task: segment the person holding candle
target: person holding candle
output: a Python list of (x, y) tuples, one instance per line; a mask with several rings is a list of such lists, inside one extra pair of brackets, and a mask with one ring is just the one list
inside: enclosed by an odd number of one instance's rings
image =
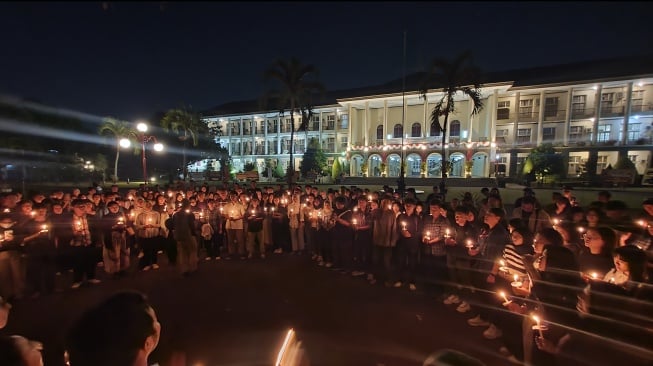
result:
[(126, 220), (123, 214), (119, 210), (119, 205), (116, 201), (111, 201), (106, 204), (109, 212), (101, 218), (99, 225), (102, 232), (103, 246), (103, 259), (105, 272), (112, 276), (117, 277), (126, 273), (130, 263), (130, 254), (126, 239)]
[(358, 204), (356, 212), (352, 214), (353, 244), (353, 249), (354, 271), (352, 271), (352, 276), (361, 276), (370, 270), (372, 251), (372, 226), (373, 220), (371, 216), (371, 211), (370, 207), (371, 203), (368, 199), (368, 195), (360, 195), (357, 200)]
[(160, 238), (161, 230), (161, 215), (152, 209), (152, 202), (146, 201), (144, 204), (143, 209), (134, 221), (134, 228), (136, 232), (136, 235), (141, 246), (143, 256), (140, 259), (139, 267), (142, 271), (146, 271), (159, 268), (158, 264), (157, 253), (161, 237)]
[[(480, 234), (476, 244), (468, 248), (468, 254), (475, 259), (474, 268), (477, 271), (473, 278), (475, 285), (479, 290), (475, 294), (476, 299), (480, 304), (490, 305), (496, 302), (493, 294), (495, 279), (491, 272), (494, 266), (495, 261), (501, 254), (505, 245), (510, 240), (508, 232), (506, 228), (502, 223), (505, 214), (503, 209), (497, 208), (490, 208), (484, 218), (486, 229)], [(468, 320), (469, 326), (490, 326), (484, 333), (484, 337), (493, 339), (501, 336), (501, 332), (495, 325), (490, 323), (492, 315), (490, 308), (479, 307), (476, 316)]]
[(206, 202), (207, 206), (206, 213), (206, 221), (211, 226), (213, 233), (208, 243), (205, 243), (206, 251), (205, 260), (218, 259), (222, 258), (220, 252), (222, 247), (224, 234), (224, 219), (214, 198), (209, 198)]
[(230, 202), (224, 206), (224, 213), (227, 219), (226, 226), (228, 243), (227, 241), (228, 256), (227, 259), (231, 259), (237, 255), (239, 255), (241, 259), (246, 259), (245, 252), (244, 226), (243, 219), (245, 212), (245, 208), (238, 200), (238, 193), (233, 190), (230, 194)]
[(407, 198), (404, 202), (405, 213), (401, 214), (397, 217), (397, 222), (400, 223), (399, 230), (399, 239), (397, 243), (397, 249), (398, 271), (399, 279), (394, 283), (394, 287), (398, 288), (408, 281), (410, 291), (416, 291), (416, 286), (415, 282), (416, 276), (416, 270), (419, 250), (422, 239), (422, 223), (415, 213), (416, 200)]
[(455, 285), (455, 289), (452, 289), (452, 294), (444, 300), (444, 305), (459, 304), (455, 310), (461, 313), (465, 313), (471, 310), (469, 303), (461, 299), (464, 290), (469, 290), (472, 286), (472, 274), (471, 269), (472, 263), (465, 243), (469, 240), (478, 238), (479, 234), (479, 229), (473, 217), (473, 211), (468, 207), (464, 206), (460, 206), (455, 210), (454, 217), (454, 224), (451, 236), (445, 242), (447, 250), (447, 267), (449, 270), (449, 276), (451, 280)]
[(611, 229), (606, 227), (600, 227), (598, 228), (589, 228), (584, 237), (585, 243), (585, 247), (578, 257), (579, 268), (582, 274), (587, 277), (588, 274), (595, 272), (602, 278), (613, 266), (612, 250), (617, 246), (617, 240), (615, 232)]
[(251, 198), (249, 209), (246, 218), (248, 223), (247, 228), (247, 243), (248, 259), (253, 258), (255, 250), (255, 242), (258, 243), (259, 249), (259, 254), (262, 259), (265, 259), (265, 244), (263, 240), (263, 220), (264, 218), (263, 211), (259, 205), (260, 202), (257, 196)]
[(51, 294), (54, 290), (56, 266), (56, 251), (51, 231), (52, 225), (46, 216), (48, 207), (44, 204), (35, 204), (33, 207), (34, 217), (23, 226), (22, 229), (17, 229), (18, 236), (22, 236), (21, 247), (24, 247), (24, 252), (26, 256), (26, 287), (33, 298), (37, 298), (42, 294)]
[[(444, 204), (437, 200), (429, 202), (429, 214), (422, 219), (421, 244), (422, 256), (420, 265), (429, 285), (435, 292), (439, 296), (444, 295), (445, 288), (444, 284), (449, 283), (449, 278), (447, 268), (447, 253), (446, 242), (451, 236), (451, 226), (447, 218), (447, 211)], [(443, 297), (447, 298), (450, 294), (447, 294)]]
[(295, 191), (291, 197), (291, 201), (288, 206), (288, 213), (292, 254), (300, 254), (304, 249), (304, 224), (303, 226), (304, 215), (302, 215), (302, 206), (299, 191)]
[(373, 243), (372, 264), (372, 277), (368, 276), (368, 280), (373, 286), (379, 279), (388, 287), (392, 285), (393, 269), (392, 264), (393, 252), (399, 237), (399, 232), (397, 229), (397, 223), (398, 209), (395, 213), (392, 208), (394, 206), (393, 201), (389, 198), (384, 198), (377, 209), (372, 211), (373, 222), (372, 227), (372, 239)]
[(0, 296), (9, 301), (22, 298), (25, 284), (21, 262), (21, 249), (20, 245), (22, 238), (16, 231), (14, 217), (11, 212), (2, 212), (0, 215)]
[(71, 202), (73, 213), (67, 217), (66, 224), (59, 230), (55, 231), (54, 235), (55, 245), (59, 246), (59, 243), (66, 243), (70, 245), (70, 251), (69, 253), (73, 270), (73, 289), (79, 288), (82, 284), (85, 276), (88, 283), (94, 284), (102, 282), (96, 278), (96, 268), (98, 252), (94, 239), (98, 237), (96, 234), (97, 228), (87, 214), (87, 200), (83, 199), (76, 199)]
[(330, 218), (333, 224), (330, 230), (330, 243), (333, 255), (333, 263), (334, 267), (345, 273), (352, 271), (353, 247), (352, 241), (353, 237), (352, 220), (354, 216), (352, 210), (346, 209), (347, 199), (341, 196), (335, 198), (335, 206)]
[(273, 254), (281, 254), (285, 252), (289, 252), (291, 247), (289, 226), (288, 211), (286, 205), (282, 203), (283, 197), (283, 193), (277, 192), (273, 198), (273, 206), (271, 206), (271, 222), (272, 234)]

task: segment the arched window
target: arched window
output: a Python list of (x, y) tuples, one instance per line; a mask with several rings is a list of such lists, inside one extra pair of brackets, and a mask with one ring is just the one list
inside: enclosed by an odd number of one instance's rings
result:
[(433, 137), (435, 136), (439, 136), (441, 133), (442, 132), (438, 130), (436, 126), (436, 124), (432, 123), (430, 127), (430, 129), (429, 136)]
[(453, 121), (452, 121), (450, 126), (449, 135), (451, 137), (460, 137), (461, 133), (461, 124), (459, 120), (455, 120)]
[(393, 138), (401, 138), (403, 134), (403, 126), (400, 124), (396, 124), (394, 127), (393, 134)]
[(411, 129), (411, 137), (421, 137), (421, 124), (417, 122), (414, 122)]
[(376, 139), (379, 140), (383, 140), (383, 125), (379, 125), (376, 130)]

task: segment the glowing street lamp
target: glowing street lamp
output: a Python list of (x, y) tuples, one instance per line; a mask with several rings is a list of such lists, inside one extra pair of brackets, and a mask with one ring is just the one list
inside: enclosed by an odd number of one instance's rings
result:
[[(147, 124), (143, 122), (139, 122), (136, 126), (136, 129), (140, 132), (139, 137), (142, 147), (142, 161), (143, 177), (143, 181), (146, 186), (148, 181), (147, 177), (146, 154), (145, 147), (146, 143), (150, 141), (154, 141), (153, 149), (158, 152), (163, 151), (164, 148), (162, 144), (157, 141), (155, 136), (151, 135), (145, 135), (149, 128)], [(121, 147), (123, 141), (121, 139)]]

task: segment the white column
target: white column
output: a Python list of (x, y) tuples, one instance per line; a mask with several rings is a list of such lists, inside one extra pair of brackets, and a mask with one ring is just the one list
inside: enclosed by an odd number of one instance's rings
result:
[(513, 131), (513, 138), (512, 147), (516, 146), (517, 137), (519, 121), (519, 113), (520, 105), (519, 107), (520, 99), (520, 92), (516, 92), (515, 99), (515, 119)]
[(430, 133), (430, 123), (428, 119), (428, 99), (427, 95), (424, 96), (423, 107), (423, 122), (422, 127), (423, 125), (422, 132), (422, 138), (425, 138), (427, 135), (427, 129)]
[(353, 142), (353, 131), (355, 127), (353, 112), (353, 107), (351, 103), (350, 102), (347, 106), (349, 115), (349, 126), (347, 134), (348, 134), (348, 143), (349, 147), (352, 146)]
[(598, 131), (599, 121), (601, 117), (601, 104), (602, 86), (603, 85), (599, 84), (596, 92), (595, 103), (595, 118), (593, 124), (592, 131), (592, 144), (596, 144), (598, 135)]
[(492, 107), (490, 124), (489, 129), (490, 127), (490, 134), (489, 138), (490, 142), (495, 144), (496, 146), (490, 148), (490, 158), (489, 156), (490, 161), (495, 162), (496, 160), (496, 153), (498, 145), (496, 142), (497, 113), (498, 103), (498, 89), (495, 89), (491, 97), (491, 104), (490, 101), (490, 97), (488, 97), (488, 105)]
[(363, 127), (363, 133), (364, 145), (367, 146), (369, 145), (368, 136), (369, 127), (370, 123), (370, 117), (371, 119), (370, 112), (369, 103), (367, 100), (365, 103), (365, 111)]
[[(405, 125), (407, 116), (408, 106), (408, 102), (407, 98), (404, 98), (403, 104), (402, 119), (402, 131), (404, 138), (404, 144), (408, 143), (407, 142), (405, 137), (407, 134), (407, 130)], [(402, 162), (403, 164), (403, 159)]]
[(473, 141), (472, 136), (473, 133), (474, 115), (472, 114), (473, 110), (473, 106), (474, 104), (472, 99), (468, 97), (468, 110), (469, 120), (468, 137), (467, 142), (470, 143)]
[(543, 135), (542, 137), (543, 131), (544, 110), (545, 98), (545, 92), (541, 90), (540, 95), (540, 102), (538, 114), (537, 133), (537, 146), (541, 145), (542, 143)]
[(569, 88), (568, 91), (566, 107), (566, 116), (564, 126), (563, 141), (563, 145), (568, 147), (569, 143), (570, 123), (572, 114), (571, 107), (572, 109), (573, 92), (573, 88)]
[(384, 99), (383, 114), (384, 112), (383, 121), (383, 142), (385, 146), (387, 144), (388, 126), (388, 104), (387, 99)]
[(228, 132), (228, 149), (229, 155), (232, 155), (232, 123), (228, 118), (226, 124)]
[(631, 109), (632, 96), (633, 86), (633, 82), (629, 82), (627, 86), (626, 97), (626, 104), (625, 108), (624, 113), (622, 136), (621, 145), (626, 145), (628, 142), (628, 128), (629, 120)]
[(264, 154), (267, 155), (269, 154), (268, 145), (268, 119), (267, 115), (264, 115), (264, 122), (263, 127), (264, 131)]

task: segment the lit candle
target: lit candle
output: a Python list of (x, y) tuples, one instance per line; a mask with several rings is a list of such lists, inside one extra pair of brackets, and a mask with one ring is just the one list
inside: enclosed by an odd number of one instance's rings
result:
[(513, 277), (513, 281), (511, 284), (511, 286), (517, 288), (521, 288), (523, 284), (520, 280), (519, 282), (519, 276), (516, 274), (514, 274)]
[(251, 211), (252, 216), (256, 215), (255, 214), (255, 210), (253, 208)]
[(10, 209), (8, 208), (6, 208), (2, 211), (5, 213), (9, 213), (10, 211)]
[(48, 226), (45, 224), (44, 223), (41, 227), (41, 232), (48, 232)]
[(432, 239), (431, 238), (431, 234), (430, 231), (426, 231), (425, 235), (425, 239), (428, 240)]
[(560, 221), (559, 219), (555, 218), (553, 220), (553, 224), (554, 226), (559, 225)]
[(402, 222), (402, 230), (404, 230), (405, 232), (406, 228), (406, 224), (407, 226), (406, 222)]
[(264, 207), (264, 212), (267, 212), (267, 207)]
[(449, 238), (450, 236), (450, 230), (448, 227), (445, 231), (445, 235), (444, 236), (445, 238)]
[(500, 266), (503, 267), (505, 266), (505, 262), (502, 258), (499, 262)]
[(357, 212), (358, 211), (358, 207), (354, 207), (353, 212)]
[(368, 195), (368, 201), (372, 201), (372, 195)]
[(271, 211), (274, 212), (275, 211), (275, 207), (271, 207)]
[(190, 210), (188, 209), (185, 210), (186, 213), (190, 213)]
[(500, 291), (499, 294), (504, 300), (503, 306), (506, 306), (512, 302), (512, 301), (508, 299), (506, 293), (504, 291)]
[(581, 234), (585, 233), (586, 229), (583, 227), (581, 226), (577, 228), (577, 231)]
[(75, 223), (75, 226), (77, 231), (81, 231), (82, 229), (82, 224), (81, 220), (77, 220)]
[(538, 331), (540, 337), (543, 338), (543, 333), (541, 325), (541, 321), (538, 315), (532, 315), (532, 319), (536, 322), (536, 328)]
[(357, 225), (357, 221), (354, 217), (354, 219), (352, 219), (352, 223), (355, 227)]
[(167, 195), (170, 197), (174, 196), (173, 195), (173, 193), (171, 192)]
[(202, 218), (203, 218), (203, 213), (201, 210), (199, 213), (199, 217)]
[(638, 225), (642, 227), (646, 227), (647, 225), (646, 221), (642, 220), (638, 220), (637, 223)]
[(388, 205), (388, 210), (391, 210), (392, 209), (392, 205)]
[(118, 218), (117, 223), (119, 225), (123, 225), (124, 223), (124, 219), (122, 216)]
[(304, 208), (307, 207), (306, 203), (303, 203), (302, 205)]
[(293, 208), (291, 208), (290, 211), (291, 215), (293, 212)]
[(466, 247), (470, 249), (473, 248), (474, 244), (473, 246), (473, 241), (470, 239), (469, 238), (466, 242)]
[(596, 272), (591, 272), (590, 277), (593, 279), (598, 279), (598, 273)]
[(220, 207), (220, 212), (222, 215), (223, 211), (223, 207)]

